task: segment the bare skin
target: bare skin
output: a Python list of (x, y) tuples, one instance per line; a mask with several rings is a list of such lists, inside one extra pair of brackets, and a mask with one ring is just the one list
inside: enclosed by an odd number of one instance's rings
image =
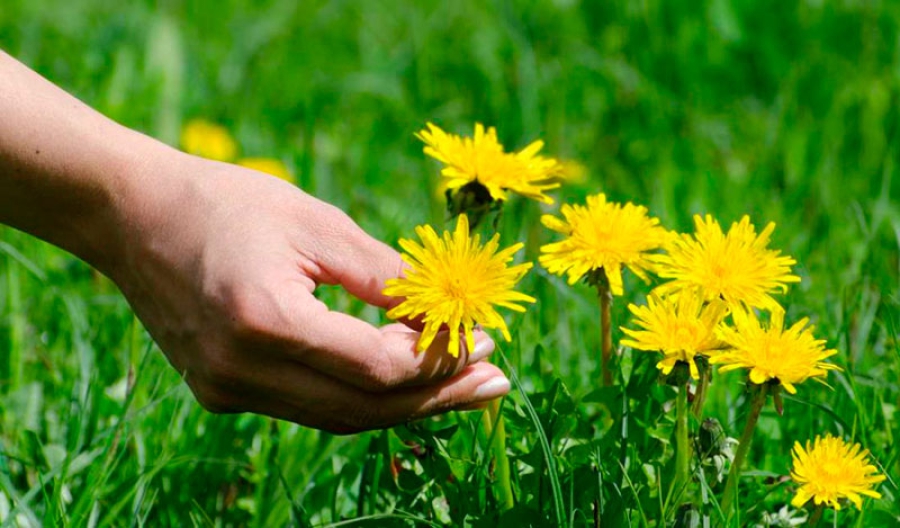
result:
[(384, 427), (450, 410), (476, 407), (509, 391), (509, 382), (500, 370), (485, 361), (495, 344), (484, 332), (476, 332), (476, 349), (455, 359), (446, 353), (447, 334), (440, 335), (427, 353), (415, 353), (418, 331), (398, 323), (379, 328), (325, 306), (312, 295), (318, 284), (338, 284), (367, 303), (387, 309), (398, 301), (381, 294), (385, 280), (400, 275), (403, 264), (395, 250), (365, 234), (345, 213), (279, 180), (248, 169), (190, 156), (106, 119), (0, 51), (0, 222), (37, 236), (83, 259), (114, 280), (172, 365), (181, 372), (200, 404), (212, 412), (254, 412), (341, 434)]

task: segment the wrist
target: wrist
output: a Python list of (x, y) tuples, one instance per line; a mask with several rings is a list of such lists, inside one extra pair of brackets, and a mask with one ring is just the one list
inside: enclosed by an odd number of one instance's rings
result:
[(117, 129), (108, 136), (112, 139), (108, 148), (98, 154), (100, 161), (97, 177), (98, 182), (95, 202), (90, 208), (86, 207), (79, 213), (80, 221), (75, 238), (77, 245), (70, 247), (57, 243), (113, 279), (129, 259), (134, 245), (142, 233), (149, 231), (153, 216), (162, 195), (172, 191), (176, 184), (174, 175), (164, 168), (170, 160), (182, 154), (178, 151), (152, 138), (114, 124)]
[(148, 266), (191, 236), (187, 231), (193, 226), (185, 223), (184, 218), (200, 200), (196, 183), (192, 178), (194, 164), (204, 162), (158, 141), (129, 130), (124, 131), (130, 137), (122, 143), (111, 157), (118, 163), (121, 172), (109, 181), (105, 211), (91, 220), (85, 253), (79, 255), (122, 287), (135, 279), (132, 275), (138, 270)]

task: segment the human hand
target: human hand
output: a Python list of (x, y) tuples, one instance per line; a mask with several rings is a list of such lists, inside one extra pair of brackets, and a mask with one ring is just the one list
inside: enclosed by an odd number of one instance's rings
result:
[(255, 412), (340, 434), (388, 426), (457, 408), (470, 408), (509, 392), (509, 382), (498, 368), (482, 360), (494, 350), (493, 340), (478, 330), (474, 350), (454, 358), (446, 352), (447, 336), (445, 331), (424, 354), (414, 351), (420, 333), (400, 323), (377, 328), (351, 316), (330, 310), (312, 295), (318, 284), (338, 284), (363, 301), (386, 309), (399, 301), (382, 295), (385, 280), (400, 275), (403, 264), (397, 252), (367, 235), (345, 213), (273, 177), (231, 165), (201, 159), (166, 149), (144, 157), (129, 193), (123, 193), (119, 258), (108, 259), (107, 274), (118, 284), (146, 328), (205, 408), (214, 412)]

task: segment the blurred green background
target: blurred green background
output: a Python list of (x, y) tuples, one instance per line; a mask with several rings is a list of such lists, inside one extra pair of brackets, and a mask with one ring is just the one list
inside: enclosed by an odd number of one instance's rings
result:
[[(556, 193), (563, 203), (603, 190), (613, 200), (640, 202), (672, 229), (691, 230), (691, 214), (712, 212), (725, 225), (748, 213), (758, 227), (776, 221), (773, 246), (796, 258), (803, 281), (784, 298), (790, 317), (811, 316), (848, 371), (831, 379), (835, 390), (807, 388), (812, 405), (787, 402), (785, 418), (769, 427), (776, 450), (757, 442), (756, 463), (784, 475), (791, 444), (839, 424), (836, 431), (864, 440), (890, 475), (879, 510), (897, 519), (896, 495), (900, 349), (896, 339), (900, 282), (900, 1), (800, 1), (608, 2), (580, 1), (241, 1), (141, 2), (1, 0), (0, 47), (106, 115), (175, 145), (183, 122), (199, 116), (228, 126), (247, 156), (274, 156), (290, 164), (301, 188), (346, 210), (367, 230), (391, 244), (421, 222), (443, 223), (443, 206), (435, 194), (438, 166), (424, 156), (413, 134), (431, 120), (451, 132), (470, 134), (475, 121), (494, 126), (510, 150), (541, 137), (547, 154), (583, 163), (588, 177)], [(362, 493), (367, 461), (382, 449), (402, 449), (396, 437), (376, 434), (340, 439), (251, 416), (212, 416), (202, 412), (147, 339), (114, 288), (73, 258), (7, 228), (0, 231), (0, 356), (11, 358), (0, 375), (0, 514), (18, 504), (20, 517), (106, 524), (278, 525), (304, 518), (320, 523), (407, 507), (439, 524), (438, 506), (409, 490)], [(539, 308), (512, 320), (522, 330), (510, 351), (528, 390), (544, 390), (558, 376), (576, 397), (592, 393), (592, 360), (576, 348), (597, 338), (594, 301), (588, 289), (568, 289), (537, 269), (524, 284), (541, 299)], [(526, 239), (529, 259), (549, 236), (533, 228), (538, 205), (516, 202), (505, 216), (504, 240)], [(383, 315), (327, 288), (322, 294), (334, 306), (379, 322)], [(734, 423), (737, 391), (714, 408), (725, 422)], [(133, 394), (121, 397), (129, 375), (137, 377)], [(616, 321), (625, 324), (625, 302), (619, 302)]]

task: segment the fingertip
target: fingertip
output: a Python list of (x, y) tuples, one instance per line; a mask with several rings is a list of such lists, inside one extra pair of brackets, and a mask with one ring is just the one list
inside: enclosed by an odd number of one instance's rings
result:
[(483, 382), (477, 387), (473, 393), (474, 400), (478, 402), (486, 402), (503, 396), (509, 393), (511, 386), (510, 381), (502, 373), (498, 376), (494, 376)]

